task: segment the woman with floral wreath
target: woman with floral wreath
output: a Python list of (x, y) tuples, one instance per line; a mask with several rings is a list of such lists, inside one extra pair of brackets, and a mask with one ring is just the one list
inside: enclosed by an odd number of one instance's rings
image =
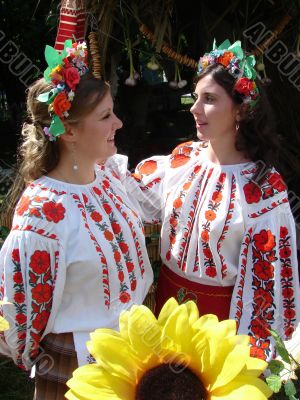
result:
[(236, 320), (238, 333), (251, 335), (252, 354), (265, 359), (272, 357), (273, 346), (269, 329), (276, 329), (285, 340), (291, 336), (300, 319), (300, 294), (297, 262), (295, 224), (289, 204), (286, 186), (281, 176), (274, 167), (279, 146), (270, 114), (270, 108), (262, 89), (256, 81), (255, 56), (246, 56), (239, 41), (231, 45), (227, 39), (223, 44), (206, 54), (200, 59), (195, 94), (195, 102), (191, 109), (196, 123), (198, 142), (181, 143), (169, 156), (155, 156), (143, 161), (139, 164), (133, 177), (124, 169), (125, 160), (120, 156), (111, 160), (120, 172), (124, 183), (133, 200), (138, 200), (141, 213), (148, 222), (162, 221), (161, 244), (161, 256), (163, 263), (158, 282), (156, 305), (157, 315), (167, 299), (173, 296), (181, 303), (191, 299), (197, 303), (201, 314), (212, 313), (223, 319), (231, 318)]
[(29, 370), (36, 361), (36, 399), (62, 399), (67, 389), (65, 383), (77, 366), (88, 363), (91, 358), (85, 345), (91, 331), (97, 328), (118, 328), (119, 314), (133, 304), (142, 304), (152, 282), (153, 274), (147, 254), (142, 223), (118, 178), (106, 164), (106, 160), (116, 154), (114, 136), (123, 123), (115, 116), (109, 87), (104, 81), (97, 79), (88, 71), (86, 45), (66, 41), (64, 51), (60, 54), (47, 45), (45, 55), (49, 66), (45, 72), (44, 77), (33, 84), (28, 90), (27, 105), (30, 122), (24, 125), (22, 130), (23, 140), (20, 149), (22, 159), (16, 184), (12, 191), (12, 205), (21, 181), (27, 186), (16, 206), (11, 231), (0, 252), (0, 298), (13, 304), (4, 304), (2, 314), (9, 322), (11, 328), (0, 335), (0, 352), (10, 357), (21, 368)]

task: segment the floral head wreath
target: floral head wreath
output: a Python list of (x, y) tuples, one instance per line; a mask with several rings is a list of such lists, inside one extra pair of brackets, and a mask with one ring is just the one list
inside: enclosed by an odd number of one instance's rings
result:
[(45, 51), (45, 56), (48, 66), (44, 73), (44, 77), (47, 82), (52, 83), (54, 87), (49, 91), (38, 96), (37, 100), (48, 104), (49, 113), (52, 118), (50, 126), (44, 128), (45, 135), (48, 136), (50, 141), (54, 141), (59, 136), (65, 132), (63, 121), (69, 116), (68, 111), (71, 107), (71, 103), (74, 98), (76, 88), (80, 81), (81, 77), (89, 71), (88, 66), (88, 56), (86, 42), (78, 43), (72, 43), (72, 40), (66, 40), (64, 44), (64, 48), (61, 53), (57, 51), (52, 47), (47, 45)]
[(254, 55), (246, 56), (241, 47), (241, 42), (237, 41), (231, 45), (229, 40), (227, 39), (217, 48), (215, 40), (214, 42), (212, 51), (204, 54), (204, 56), (200, 58), (198, 66), (198, 75), (200, 75), (209, 65), (218, 64), (222, 65), (233, 77), (237, 79), (235, 83), (234, 90), (242, 96), (244, 103), (248, 103), (252, 107), (257, 103), (259, 96), (259, 90), (256, 85), (255, 80), (256, 76), (256, 72), (254, 68), (256, 61)]

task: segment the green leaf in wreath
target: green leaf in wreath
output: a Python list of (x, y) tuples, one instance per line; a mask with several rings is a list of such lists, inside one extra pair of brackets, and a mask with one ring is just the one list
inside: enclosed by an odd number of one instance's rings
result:
[(48, 45), (46, 45), (45, 52), (45, 58), (47, 63), (50, 68), (53, 68), (61, 64), (61, 57), (59, 53), (52, 47)]
[(288, 352), (283, 341), (276, 331), (270, 329), (270, 332), (275, 341), (276, 350), (282, 359), (284, 361), (289, 364), (291, 363), (290, 357)]
[(275, 393), (277, 393), (280, 391), (282, 384), (280, 376), (273, 374), (266, 378), (266, 381), (271, 390)]
[(281, 361), (277, 360), (271, 360), (268, 366), (269, 370), (270, 368), (271, 373), (277, 375), (285, 368), (283, 363)]
[(298, 393), (297, 392), (294, 383), (290, 378), (289, 381), (288, 379), (284, 385), (285, 394), (289, 397), (294, 396)]

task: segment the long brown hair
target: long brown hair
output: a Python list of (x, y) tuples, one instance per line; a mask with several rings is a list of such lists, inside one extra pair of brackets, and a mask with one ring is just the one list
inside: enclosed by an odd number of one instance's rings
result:
[[(10, 228), (14, 211), (17, 203), (22, 193), (28, 184), (53, 170), (58, 163), (60, 155), (59, 146), (59, 139), (55, 141), (50, 141), (44, 134), (43, 128), (50, 126), (51, 120), (46, 103), (39, 102), (37, 98), (39, 95), (48, 91), (53, 87), (43, 78), (38, 80), (27, 89), (27, 122), (24, 123), (21, 133), (21, 141), (18, 151), (17, 173), (13, 184), (1, 207), (0, 221), (0, 225)], [(76, 93), (71, 106), (67, 120), (75, 124), (91, 112), (98, 105), (109, 90), (109, 85), (104, 81), (97, 79), (88, 73), (82, 77), (76, 89)]]

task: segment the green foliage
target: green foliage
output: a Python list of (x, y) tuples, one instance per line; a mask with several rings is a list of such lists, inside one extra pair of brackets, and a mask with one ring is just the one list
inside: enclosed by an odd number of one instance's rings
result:
[[(274, 339), (277, 352), (284, 362), (288, 364), (288, 369), (282, 361), (278, 360), (274, 360), (270, 361), (268, 368), (272, 374), (265, 379), (268, 385), (274, 393), (271, 400), (281, 400), (285, 399), (292, 400), (298, 400), (297, 393), (299, 394), (299, 387), (297, 392), (296, 385), (291, 378), (293, 370), (298, 367), (299, 368), (300, 366), (293, 358), (288, 352), (284, 343), (276, 331), (270, 330), (271, 334)], [(294, 371), (295, 376), (300, 375), (299, 370)], [(299, 386), (299, 382), (297, 379), (297, 386)]]

